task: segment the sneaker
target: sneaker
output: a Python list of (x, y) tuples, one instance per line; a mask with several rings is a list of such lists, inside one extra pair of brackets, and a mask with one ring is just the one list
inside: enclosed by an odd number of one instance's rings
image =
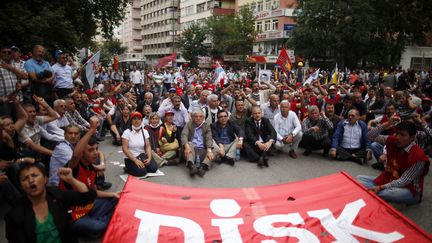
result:
[(200, 177), (203, 177), (206, 173), (206, 171), (202, 166), (198, 168), (197, 173)]
[(194, 176), (198, 171), (197, 167), (196, 167), (192, 161), (188, 161), (187, 164), (187, 168), (189, 168), (189, 170), (190, 176)]
[(370, 166), (374, 169), (382, 171), (385, 169), (384, 166), (384, 164), (380, 162), (377, 162), (373, 164)]

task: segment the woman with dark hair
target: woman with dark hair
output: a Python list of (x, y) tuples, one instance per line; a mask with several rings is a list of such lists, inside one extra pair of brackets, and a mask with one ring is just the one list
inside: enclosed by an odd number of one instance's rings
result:
[(125, 160), (125, 168), (126, 172), (134, 176), (140, 177), (145, 175), (149, 172), (153, 173), (157, 171), (158, 167), (156, 163), (152, 158), (152, 153), (150, 143), (149, 135), (147, 131), (143, 128), (142, 121), (142, 114), (138, 112), (134, 112), (130, 115), (131, 123), (131, 128), (123, 132), (122, 139), (122, 147), (123, 153), (128, 157)]
[(95, 200), (96, 196), (96, 192), (88, 187), (83, 183), (74, 178), (70, 168), (59, 168), (58, 171), (59, 178), (73, 187), (75, 191), (62, 191), (56, 187), (46, 187), (48, 180), (44, 166), (38, 163), (35, 164), (25, 163), (19, 168), (18, 175), (20, 185), (26, 196), (21, 198), (8, 213), (5, 218), (6, 222), (6, 238), (11, 242), (78, 242), (77, 238), (72, 232), (70, 228), (68, 213), (69, 206), (76, 206), (85, 205)]

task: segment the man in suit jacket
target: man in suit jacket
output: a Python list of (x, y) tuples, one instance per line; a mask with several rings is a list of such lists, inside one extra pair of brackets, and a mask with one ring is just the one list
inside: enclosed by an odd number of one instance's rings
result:
[(191, 85), (187, 88), (187, 92), (186, 92), (181, 96), (181, 100), (187, 110), (188, 110), (191, 102), (196, 99), (195, 92), (195, 87), (192, 85)]
[(252, 109), (252, 117), (246, 120), (245, 129), (246, 138), (246, 142), (244, 146), (245, 152), (249, 156), (249, 161), (253, 162), (257, 162), (259, 167), (268, 166), (268, 161), (267, 154), (273, 146), (276, 140), (276, 133), (274, 129), (269, 120), (263, 117), (261, 108), (258, 106), (254, 106)]
[(204, 121), (204, 115), (202, 110), (195, 110), (192, 114), (192, 120), (187, 123), (182, 132), (181, 139), (181, 143), (184, 147), (184, 156), (186, 160), (186, 165), (189, 170), (191, 176), (197, 174), (201, 177), (205, 176), (206, 171), (208, 171), (214, 158), (213, 147), (213, 142), (211, 130), (210, 125)]

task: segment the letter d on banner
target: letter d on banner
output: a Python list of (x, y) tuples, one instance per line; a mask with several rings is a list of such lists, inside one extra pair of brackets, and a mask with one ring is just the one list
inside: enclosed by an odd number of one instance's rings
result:
[(186, 218), (152, 213), (139, 210), (136, 210), (134, 216), (140, 219), (140, 223), (136, 240), (136, 242), (143, 243), (141, 242), (150, 243), (158, 243), (159, 230), (161, 226), (164, 226), (178, 228), (182, 230), (184, 234), (184, 243), (199, 243), (204, 242), (204, 233), (201, 227), (196, 222)]

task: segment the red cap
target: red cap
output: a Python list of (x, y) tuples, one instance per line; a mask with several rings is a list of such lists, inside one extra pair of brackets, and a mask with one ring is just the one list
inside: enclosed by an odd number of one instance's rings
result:
[(174, 112), (170, 110), (167, 110), (164, 115), (165, 116), (170, 115), (174, 115)]
[(431, 102), (432, 100), (432, 99), (428, 98), (430, 97), (426, 97), (421, 100), (423, 101), (427, 101)]
[(130, 117), (131, 115), (131, 119), (135, 117), (137, 117), (142, 118), (142, 114), (139, 112), (135, 112), (131, 113)]
[(96, 93), (95, 90), (91, 89), (87, 89), (89, 90), (86, 90), (86, 94), (88, 95), (92, 95)]

